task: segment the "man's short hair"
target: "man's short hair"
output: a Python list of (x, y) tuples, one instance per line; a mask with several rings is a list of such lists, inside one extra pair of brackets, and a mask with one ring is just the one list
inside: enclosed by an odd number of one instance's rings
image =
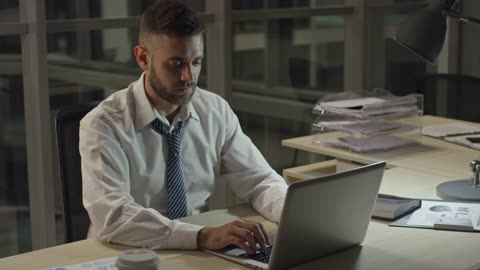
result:
[(157, 0), (147, 8), (141, 18), (139, 38), (140, 44), (146, 41), (143, 39), (152, 34), (158, 35), (163, 34), (179, 36), (192, 36), (200, 33), (204, 31), (204, 27), (196, 14), (185, 5), (175, 0)]

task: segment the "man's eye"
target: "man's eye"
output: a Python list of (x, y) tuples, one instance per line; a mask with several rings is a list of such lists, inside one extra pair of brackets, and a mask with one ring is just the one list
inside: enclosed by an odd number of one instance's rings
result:
[(171, 66), (175, 68), (181, 67), (182, 66), (182, 62), (180, 61), (172, 61), (170, 62), (170, 66)]
[(194, 61), (193, 64), (193, 65), (198, 66), (199, 66), (203, 63), (202, 62), (201, 60), (196, 60), (198, 61)]

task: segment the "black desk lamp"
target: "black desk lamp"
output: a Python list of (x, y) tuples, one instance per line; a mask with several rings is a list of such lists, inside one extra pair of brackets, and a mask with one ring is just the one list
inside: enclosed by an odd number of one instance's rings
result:
[[(445, 40), (447, 26), (446, 22), (447, 16), (458, 20), (480, 24), (480, 20), (475, 18), (467, 17), (462, 16), (456, 9), (461, 1), (449, 0), (430, 0), (429, 4), (400, 25), (397, 29), (397, 34), (393, 39), (397, 42), (428, 62), (435, 64), (442, 48)], [(471, 179), (451, 181), (443, 183), (437, 186), (437, 196), (443, 199), (458, 201), (480, 201), (480, 159), (470, 161), (470, 165), (473, 175)]]
[(445, 40), (447, 26), (446, 22), (447, 16), (458, 20), (480, 24), (480, 20), (475, 18), (467, 17), (462, 16), (456, 8), (460, 5), (461, 1), (451, 0), (429, 0), (428, 5), (412, 16), (397, 27), (396, 35), (393, 39), (400, 44), (416, 54), (423, 59), (433, 64), (435, 64), (442, 48)]

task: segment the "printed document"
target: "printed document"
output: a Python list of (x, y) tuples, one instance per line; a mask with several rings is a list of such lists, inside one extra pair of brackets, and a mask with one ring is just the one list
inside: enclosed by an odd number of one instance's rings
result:
[(421, 208), (415, 211), (411, 216), (407, 223), (409, 226), (421, 226), (434, 227), (435, 224), (441, 223), (447, 221), (453, 225), (469, 226), (476, 230), (480, 230), (480, 204), (462, 203), (439, 201), (433, 201), (423, 200), (422, 203)]

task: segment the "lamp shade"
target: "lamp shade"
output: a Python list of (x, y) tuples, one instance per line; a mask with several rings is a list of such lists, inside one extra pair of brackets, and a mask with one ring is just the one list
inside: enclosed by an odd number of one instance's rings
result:
[(453, 3), (449, 0), (430, 0), (429, 5), (419, 11), (402, 23), (397, 28), (396, 35), (393, 39), (428, 62), (435, 64), (445, 41), (446, 29), (446, 18), (441, 12), (450, 8)]

